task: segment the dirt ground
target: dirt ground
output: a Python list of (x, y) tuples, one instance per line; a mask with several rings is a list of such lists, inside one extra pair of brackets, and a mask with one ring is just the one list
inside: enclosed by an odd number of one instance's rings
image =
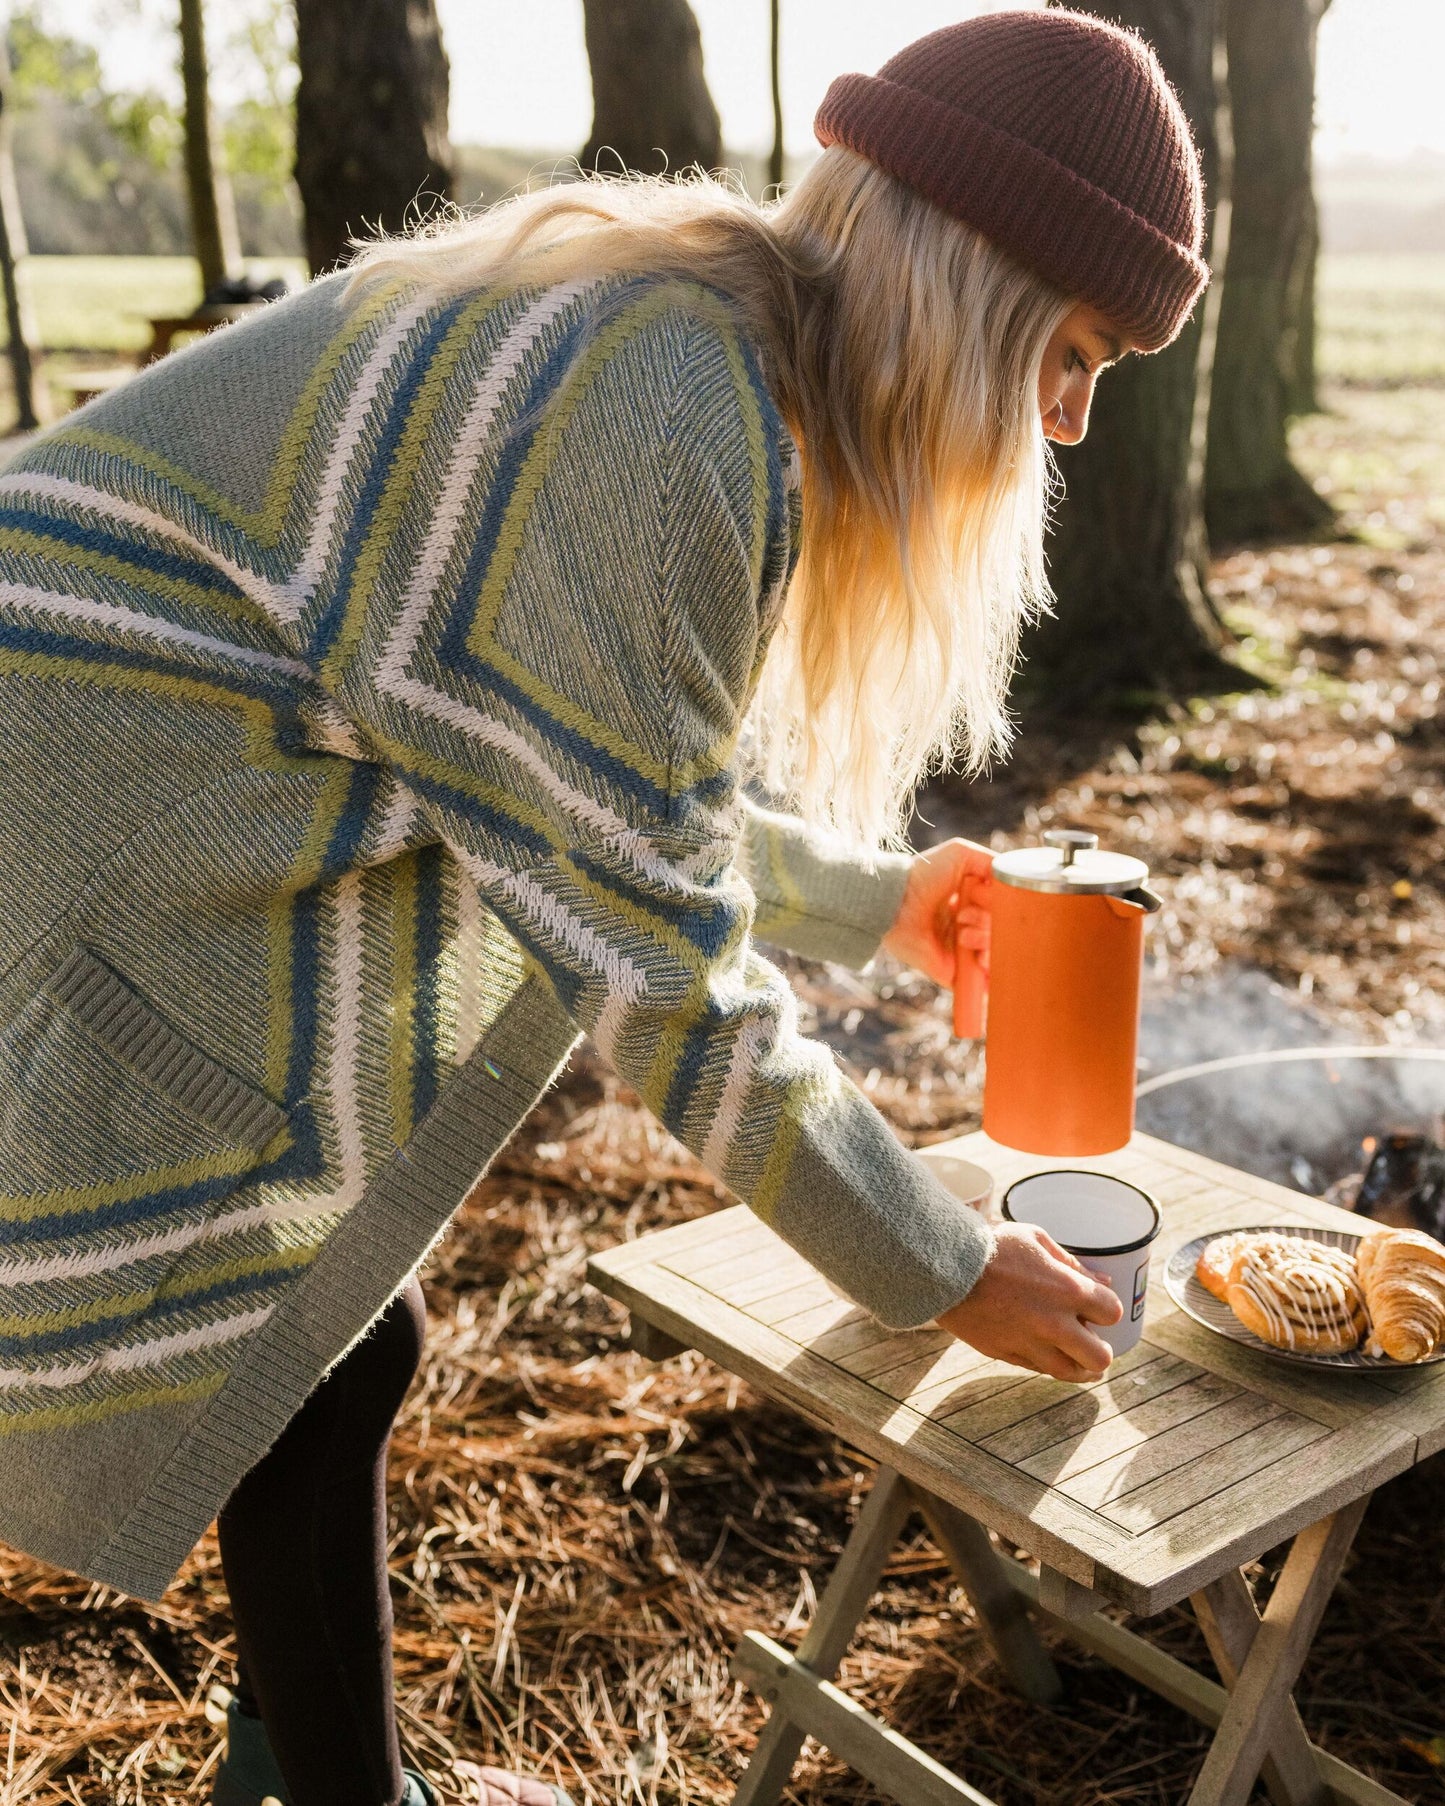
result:
[[(712, 1182), (585, 1053), (469, 1201), (429, 1274), (430, 1350), (393, 1448), (393, 1559), (402, 1724), (409, 1754), (456, 1800), (467, 1797), (466, 1760), (514, 1761), (560, 1778), (581, 1806), (722, 1806), (762, 1719), (758, 1704), (728, 1677), (728, 1654), (745, 1625), (795, 1642), (867, 1488), (866, 1464), (693, 1355), (655, 1368), (623, 1348), (623, 1314), (583, 1285), (587, 1252), (721, 1203)], [(1341, 390), (1300, 435), (1301, 456), (1333, 491), (1353, 540), (1223, 557), (1216, 578), (1244, 652), (1273, 687), (1177, 710), (1145, 723), (1103, 719), (1059, 728), (1026, 719), (1017, 757), (990, 785), (933, 792), (921, 805), (929, 831), (1012, 837), (1058, 820), (1083, 825), (1148, 859), (1167, 904), (1152, 937), (1156, 981), (1188, 984), (1233, 961), (1260, 968), (1363, 1039), (1442, 1043), (1445, 831), (1440, 662), (1445, 655), (1445, 543), (1436, 390)], [(0, 1802), (177, 1802), (205, 1797), (218, 1751), (203, 1702), (230, 1673), (230, 1636), (213, 1539), (206, 1539), (160, 1608), (143, 1607), (0, 1550)], [(1164, 1806), (1185, 1796), (1207, 1740), (1195, 1724), (1094, 1660), (1057, 1647), (1068, 1690), (1062, 1706), (1040, 1713), (1012, 1695), (942, 1561), (921, 1534), (893, 1563), (878, 1607), (845, 1664), (844, 1685), (1005, 1806)], [(1445, 1466), (1438, 1458), (1378, 1493), (1302, 1680), (1298, 1698), (1311, 1735), (1413, 1801), (1445, 1800)], [(977, 1126), (979, 1080), (973, 1049), (950, 1038), (946, 1001), (923, 980), (880, 963), (865, 977), (789, 961), (806, 1012), (906, 1140), (921, 1144)], [(796, 1806), (850, 1806), (877, 1796), (810, 1744), (787, 1797)], [(1185, 1612), (1154, 1620), (1148, 1634), (1208, 1669), (1202, 1641)]]

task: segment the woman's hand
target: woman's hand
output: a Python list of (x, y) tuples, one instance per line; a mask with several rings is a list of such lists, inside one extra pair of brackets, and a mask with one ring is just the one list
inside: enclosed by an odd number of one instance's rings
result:
[(959, 948), (972, 952), (986, 972), (989, 935), (988, 902), (992, 856), (988, 849), (958, 837), (920, 854), (912, 862), (903, 898), (893, 924), (881, 944), (894, 958), (919, 970), (942, 986), (955, 985)]
[(1124, 1307), (1113, 1290), (1092, 1277), (1078, 1260), (1037, 1227), (1005, 1223), (994, 1230), (995, 1251), (968, 1296), (936, 1319), (940, 1326), (986, 1355), (1069, 1382), (1096, 1380), (1108, 1368), (1113, 1351), (1087, 1324), (1111, 1325), (1120, 1321)]

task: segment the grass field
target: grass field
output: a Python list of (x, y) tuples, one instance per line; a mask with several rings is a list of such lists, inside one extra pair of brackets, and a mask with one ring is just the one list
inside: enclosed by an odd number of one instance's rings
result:
[(1321, 264), (1318, 300), (1319, 330), (1318, 363), (1324, 381), (1367, 385), (1445, 384), (1445, 256), (1352, 254), (1325, 257)]
[[(1320, 280), (1320, 367), (1326, 380), (1372, 384), (1445, 383), (1445, 255), (1351, 255), (1325, 257)], [(41, 343), (49, 350), (123, 353), (138, 350), (146, 342), (148, 317), (185, 312), (201, 299), (195, 262), (186, 257), (33, 257), (25, 268)], [(266, 276), (283, 272), (298, 282), (305, 273), (299, 260), (252, 260), (248, 268)]]
[[(46, 350), (121, 353), (139, 351), (149, 340), (148, 319), (189, 313), (202, 299), (198, 265), (189, 257), (115, 257), (37, 256), (26, 260), (24, 273), (40, 343)], [(298, 283), (305, 275), (300, 260), (248, 260), (247, 270), (263, 278), (284, 273)], [(0, 324), (0, 346), (9, 341)]]
[(1323, 389), (1324, 410), (1296, 421), (1290, 433), (1294, 460), (1338, 511), (1342, 529), (1383, 550), (1404, 549), (1445, 531), (1445, 440), (1440, 421), (1441, 389), (1437, 386), (1353, 386), (1333, 382)]
[(1445, 531), (1445, 438), (1440, 425), (1441, 390), (1445, 387), (1445, 256), (1361, 255), (1327, 257), (1322, 261), (1318, 306), (1321, 412), (1298, 419), (1291, 428), (1291, 445), (1298, 464), (1338, 511), (1342, 528), (1385, 552), (1411, 547)]

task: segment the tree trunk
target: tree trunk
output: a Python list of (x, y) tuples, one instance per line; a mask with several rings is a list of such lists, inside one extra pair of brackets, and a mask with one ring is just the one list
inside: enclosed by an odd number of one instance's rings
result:
[[(1065, 489), (1050, 548), (1050, 572), (1057, 598), (1056, 612), (1027, 646), (1026, 688), (1059, 709), (1080, 708), (1128, 691), (1172, 691), (1247, 680), (1221, 658), (1225, 636), (1208, 592), (1202, 501), (1204, 446), (1218, 284), (1212, 284), (1179, 338), (1160, 354), (1130, 358), (1100, 379), (1087, 436), (1079, 447), (1058, 449)], [(1141, 32), (1154, 47), (1189, 117), (1201, 155), (1210, 211), (1205, 253), (1217, 269), (1228, 234), (1228, 117), (1223, 105), (1223, 40), (1217, 0), (1125, 0), (1087, 5), (1073, 0), (1080, 9)]]
[(770, 43), (770, 68), (774, 134), (769, 164), (769, 184), (775, 196), (783, 183), (785, 156), (784, 124), (781, 85), (781, 0), (771, 0)]
[(0, 38), (0, 281), (3, 285), (9, 343), (8, 348), (17, 413), (17, 429), (27, 431), (38, 427), (32, 347), (35, 334), (20, 286), (18, 264), (26, 256), (28, 247), (15, 179), (12, 146), (13, 133), (9, 89), (9, 64), (5, 44)]
[[(1290, 338), (1292, 353), (1286, 381), (1286, 412), (1292, 416), (1319, 411), (1316, 369), (1316, 304), (1320, 231), (1317, 198), (1311, 181), (1301, 242), (1291, 274), (1287, 306), (1293, 329)], [(1316, 48), (1319, 24), (1333, 0), (1310, 0), (1313, 16), (1312, 55)]]
[(1286, 433), (1292, 388), (1298, 388), (1302, 290), (1312, 286), (1312, 154), (1315, 41), (1319, 14), (1315, 0), (1227, 0), (1227, 34), (1234, 163), (1229, 254), (1223, 292), (1211, 402), (1206, 482), (1206, 515), (1210, 537), (1221, 543), (1283, 538), (1316, 531), (1330, 522), (1334, 513), (1290, 460)]
[(713, 170), (723, 163), (720, 120), (706, 84), (699, 28), (687, 0), (583, 0), (586, 44), (592, 76), (594, 114), (591, 134), (579, 157), (584, 168), (625, 169), (652, 174), (681, 171), (694, 165)]
[(398, 234), (413, 228), (450, 196), (454, 174), (447, 128), (449, 71), (434, 0), (297, 0), (297, 47), (300, 78), (297, 96), (296, 176), (303, 202), (307, 259), (314, 274), (346, 261), (351, 255), (350, 237), (379, 232)]
[(1287, 361), (1285, 387), (1285, 412), (1291, 417), (1319, 411), (1316, 369), (1316, 299), (1320, 237), (1318, 203), (1311, 184), (1300, 243), (1289, 280), (1286, 301), (1286, 316), (1293, 324), (1287, 340)]
[(185, 164), (194, 249), (201, 271), (203, 293), (208, 293), (240, 267), (240, 244), (233, 199), (223, 164), (214, 156), (202, 0), (180, 0), (181, 67), (184, 95), (184, 130)]

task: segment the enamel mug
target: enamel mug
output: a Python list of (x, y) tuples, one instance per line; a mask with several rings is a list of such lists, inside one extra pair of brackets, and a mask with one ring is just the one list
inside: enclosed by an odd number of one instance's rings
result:
[(1040, 1227), (1119, 1296), (1124, 1307), (1122, 1320), (1114, 1326), (1088, 1325), (1119, 1356), (1136, 1346), (1142, 1334), (1151, 1254), (1162, 1220), (1156, 1200), (1137, 1187), (1107, 1175), (1065, 1168), (1036, 1174), (1015, 1182), (1005, 1193), (1001, 1209), (1004, 1220)]

